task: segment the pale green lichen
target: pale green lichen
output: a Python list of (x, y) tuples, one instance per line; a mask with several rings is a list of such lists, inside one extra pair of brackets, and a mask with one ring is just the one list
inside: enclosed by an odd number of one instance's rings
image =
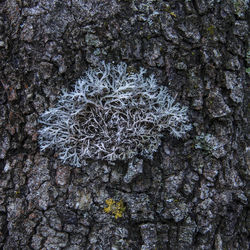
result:
[[(249, 48), (246, 54), (246, 61), (248, 66), (250, 66), (250, 48)], [(246, 72), (250, 77), (250, 67), (249, 67), (247, 69), (246, 67)]]
[(235, 14), (239, 17), (244, 17), (245, 15), (245, 13), (249, 7), (249, 0), (230, 0), (233, 2)]

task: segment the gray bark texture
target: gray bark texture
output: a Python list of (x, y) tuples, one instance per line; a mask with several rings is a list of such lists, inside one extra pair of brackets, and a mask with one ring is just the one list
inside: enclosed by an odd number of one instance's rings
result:
[[(0, 229), (0, 249), (66, 249), (70, 250), (91, 249), (179, 249), (248, 249), (250, 225), (249, 199), (250, 159), (249, 137), (247, 127), (249, 112), (249, 77), (246, 73), (249, 45), (248, 0), (93, 0), (0, 0)], [(140, 167), (131, 170), (133, 175), (129, 177), (128, 162), (117, 162), (113, 165), (103, 162), (93, 162), (79, 168), (62, 164), (57, 158), (57, 151), (40, 152), (38, 142), (39, 116), (57, 101), (63, 88), (70, 89), (74, 83), (90, 67), (99, 67), (102, 61), (115, 64), (126, 62), (130, 70), (136, 71), (141, 67), (147, 69), (148, 74), (155, 74), (159, 84), (167, 86), (172, 95), (177, 95), (177, 101), (189, 107), (188, 114), (193, 127), (186, 137), (178, 140), (167, 134), (153, 160), (140, 161)], [(107, 206), (112, 200), (114, 205)]]

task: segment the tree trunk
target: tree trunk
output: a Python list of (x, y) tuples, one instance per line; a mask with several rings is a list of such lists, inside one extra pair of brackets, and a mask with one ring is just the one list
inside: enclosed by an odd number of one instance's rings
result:
[[(249, 45), (247, 16), (249, 17), (248, 0), (187, 0), (183, 1), (129, 0), (0, 0), (0, 7), (0, 169), (0, 248), (5, 250), (16, 249), (205, 249), (248, 249), (250, 224), (250, 214), (248, 210), (250, 167), (250, 148), (246, 146), (250, 139), (247, 135), (247, 116), (250, 112), (248, 101), (250, 92), (247, 83), (249, 77), (246, 73)], [(178, 102), (189, 107), (188, 114), (193, 127), (186, 137), (178, 140), (166, 133), (153, 161), (144, 160), (143, 167), (129, 182), (124, 180), (128, 167), (127, 162), (117, 162), (113, 165), (99, 161), (77, 168), (62, 163), (58, 160), (56, 151), (41, 152), (38, 145), (39, 116), (50, 107), (56, 104), (63, 88), (70, 89), (76, 80), (80, 78), (89, 67), (99, 67), (102, 61), (115, 64), (126, 62), (130, 70), (135, 71), (142, 67), (156, 76), (159, 85), (167, 86), (172, 95), (177, 95)]]

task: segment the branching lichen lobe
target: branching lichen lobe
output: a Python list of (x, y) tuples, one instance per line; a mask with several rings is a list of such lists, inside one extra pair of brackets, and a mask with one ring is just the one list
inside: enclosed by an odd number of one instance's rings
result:
[(166, 87), (158, 86), (153, 75), (148, 78), (144, 77), (146, 70), (141, 68), (139, 73), (127, 73), (127, 64), (121, 63), (116, 66), (103, 63), (103, 68), (95, 70), (91, 69), (80, 79), (76, 83), (73, 91), (69, 92), (65, 90), (60, 98), (56, 107), (51, 108), (40, 117), (40, 122), (43, 126), (39, 131), (39, 141), (41, 150), (48, 148), (54, 148), (58, 151), (59, 157), (64, 163), (68, 163), (73, 166), (81, 166), (83, 161), (88, 159), (114, 161), (119, 160), (128, 160), (138, 156), (148, 158), (152, 158), (161, 143), (161, 139), (165, 130), (169, 130), (172, 135), (178, 138), (183, 137), (192, 127), (188, 124), (187, 107), (182, 107), (169, 95)]

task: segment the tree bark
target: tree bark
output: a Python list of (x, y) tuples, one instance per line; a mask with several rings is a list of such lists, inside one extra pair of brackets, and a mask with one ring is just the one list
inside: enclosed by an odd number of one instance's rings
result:
[[(247, 0), (188, 0), (184, 1), (128, 0), (73, 0), (69, 1), (51, 0), (1, 0), (0, 5), (0, 203), (0, 248), (5, 250), (16, 249), (195, 249), (248, 249), (250, 224), (249, 200), (250, 158), (249, 137), (247, 128), (249, 113), (249, 76), (245, 73), (250, 61), (246, 57), (249, 50), (248, 23), (249, 12)], [(144, 160), (142, 168), (129, 183), (123, 181), (129, 164), (120, 162), (111, 165), (104, 162), (93, 162), (87, 166), (76, 168), (63, 164), (58, 160), (56, 151), (40, 152), (38, 142), (39, 116), (56, 102), (63, 88), (70, 89), (89, 67), (99, 67), (102, 61), (109, 63), (126, 62), (130, 70), (135, 71), (144, 66), (149, 74), (154, 74), (160, 85), (167, 85), (172, 95), (177, 95), (178, 102), (189, 107), (189, 115), (193, 128), (186, 138), (178, 140), (166, 134), (158, 151), (152, 161)], [(115, 206), (109, 207), (111, 200)]]

